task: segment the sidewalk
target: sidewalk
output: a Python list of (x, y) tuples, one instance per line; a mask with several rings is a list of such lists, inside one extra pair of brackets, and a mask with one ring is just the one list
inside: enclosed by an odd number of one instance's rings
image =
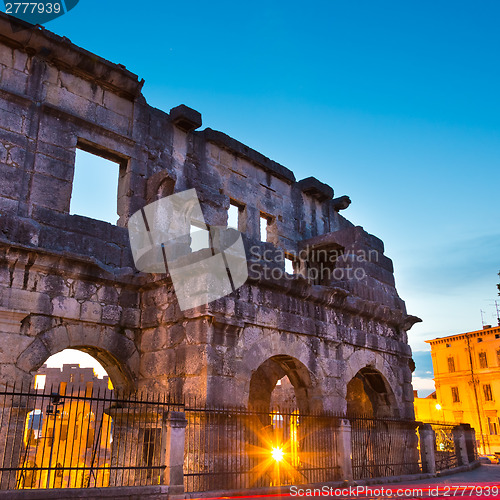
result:
[(333, 488), (329, 490), (325, 487), (313, 489), (298, 486), (287, 488), (287, 492), (270, 494), (230, 496), (211, 497), (210, 500), (235, 499), (247, 500), (251, 499), (310, 498), (326, 498), (344, 500), (354, 500), (359, 498), (364, 500), (409, 499), (448, 499), (452, 498), (483, 499), (500, 498), (500, 465), (484, 464), (470, 471), (418, 480), (393, 483), (375, 484)]

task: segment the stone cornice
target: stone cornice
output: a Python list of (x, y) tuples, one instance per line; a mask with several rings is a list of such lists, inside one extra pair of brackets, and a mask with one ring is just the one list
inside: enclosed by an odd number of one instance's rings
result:
[(122, 65), (110, 62), (72, 43), (68, 38), (59, 36), (42, 27), (29, 24), (4, 13), (0, 13), (0, 40), (7, 45), (21, 50), (31, 55), (36, 55), (57, 67), (91, 81), (95, 82), (117, 94), (132, 100), (139, 96), (144, 82), (143, 80), (139, 81), (137, 76), (128, 70)]

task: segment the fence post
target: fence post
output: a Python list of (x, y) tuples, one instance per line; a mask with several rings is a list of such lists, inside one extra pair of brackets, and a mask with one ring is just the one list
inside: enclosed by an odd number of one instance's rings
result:
[(468, 463), (473, 463), (476, 459), (476, 445), (475, 430), (469, 424), (465, 423), (460, 424), (464, 431), (465, 442), (468, 460)]
[(465, 429), (460, 425), (453, 427), (452, 432), (457, 462), (458, 466), (464, 465), (468, 465), (469, 462), (468, 457), (466, 446)]
[(422, 468), (422, 472), (427, 473), (436, 473), (435, 452), (435, 433), (430, 424), (421, 424), (418, 428), (420, 439), (420, 449)]
[(170, 411), (166, 419), (164, 432), (166, 436), (164, 452), (164, 462), (166, 466), (163, 476), (163, 484), (169, 485), (169, 494), (180, 494), (184, 493), (184, 475), (183, 471), (184, 461), (185, 433), (187, 422), (184, 412)]
[(0, 450), (0, 467), (5, 468), (13, 468), (14, 470), (0, 472), (0, 489), (15, 489), (18, 478), (16, 468), (19, 467), (22, 456), (22, 451), (24, 447), (24, 434), (26, 418), (29, 410), (21, 399), (14, 396), (10, 397), (4, 397), (2, 408), (0, 406), (0, 417), (1, 421), (0, 434), (0, 442), (3, 443), (3, 450)]
[(340, 474), (342, 479), (349, 481), (353, 481), (352, 462), (352, 453), (351, 430), (351, 425), (349, 420), (345, 419), (340, 419), (337, 431), (337, 463), (340, 468)]

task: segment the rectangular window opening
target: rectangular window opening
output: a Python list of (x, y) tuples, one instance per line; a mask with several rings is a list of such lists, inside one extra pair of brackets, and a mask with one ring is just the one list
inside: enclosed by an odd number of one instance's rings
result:
[(285, 256), (285, 272), (290, 275), (292, 275), (296, 274), (297, 266), (297, 262), (289, 256)]
[(230, 200), (230, 206), (228, 210), (227, 219), (227, 226), (242, 231), (242, 220), (241, 220), (244, 210), (244, 206), (238, 203), (233, 200)]
[(479, 354), (479, 362), (480, 368), (487, 368), (488, 366), (487, 360), (487, 356), (486, 352), (482, 352), (480, 353)]
[(265, 214), (261, 213), (260, 218), (260, 240), (263, 242), (268, 242), (269, 240), (269, 232), (270, 226), (272, 223), (272, 218)]
[(192, 252), (196, 252), (203, 249), (210, 248), (210, 237), (208, 229), (207, 231), (207, 226), (203, 227), (190, 223), (190, 234), (191, 240), (190, 247)]
[(493, 401), (491, 386), (490, 384), (485, 384), (487, 385), (483, 385), (483, 389), (485, 401)]
[(35, 375), (35, 380), (34, 389), (37, 390), (42, 390), (45, 388), (46, 380), (46, 375)]
[(455, 372), (455, 367), (454, 358), (452, 357), (448, 357), (448, 371), (451, 373)]
[(114, 160), (109, 159), (109, 155), (103, 152), (102, 157), (95, 148), (91, 148), (92, 152), (87, 151), (87, 147), (82, 148), (77, 147), (76, 152), (75, 167), (70, 205), (70, 214), (83, 216), (97, 220), (108, 222), (115, 225), (118, 219), (117, 209), (118, 185), (120, 169), (124, 167), (124, 162), (118, 159)]
[(452, 401), (455, 403), (461, 402), (460, 401), (458, 387), (453, 387), (451, 388), (452, 396)]

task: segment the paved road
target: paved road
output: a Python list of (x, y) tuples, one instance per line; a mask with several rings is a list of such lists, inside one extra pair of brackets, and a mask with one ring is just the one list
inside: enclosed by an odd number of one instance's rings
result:
[(410, 484), (469, 484), (490, 483), (500, 485), (500, 464), (488, 465), (483, 463), (481, 466), (471, 471), (425, 480), (415, 481)]
[(242, 500), (257, 499), (261, 500), (267, 498), (271, 499), (288, 498), (324, 498), (344, 500), (353, 500), (360, 499), (364, 500), (407, 499), (464, 499), (483, 499), (500, 498), (500, 465), (481, 465), (480, 467), (471, 471), (429, 479), (400, 483), (392, 483), (355, 488), (334, 491), (329, 494), (322, 492), (315, 492), (304, 490), (296, 490), (294, 494), (229, 497), (216, 497), (220, 499), (237, 498)]

